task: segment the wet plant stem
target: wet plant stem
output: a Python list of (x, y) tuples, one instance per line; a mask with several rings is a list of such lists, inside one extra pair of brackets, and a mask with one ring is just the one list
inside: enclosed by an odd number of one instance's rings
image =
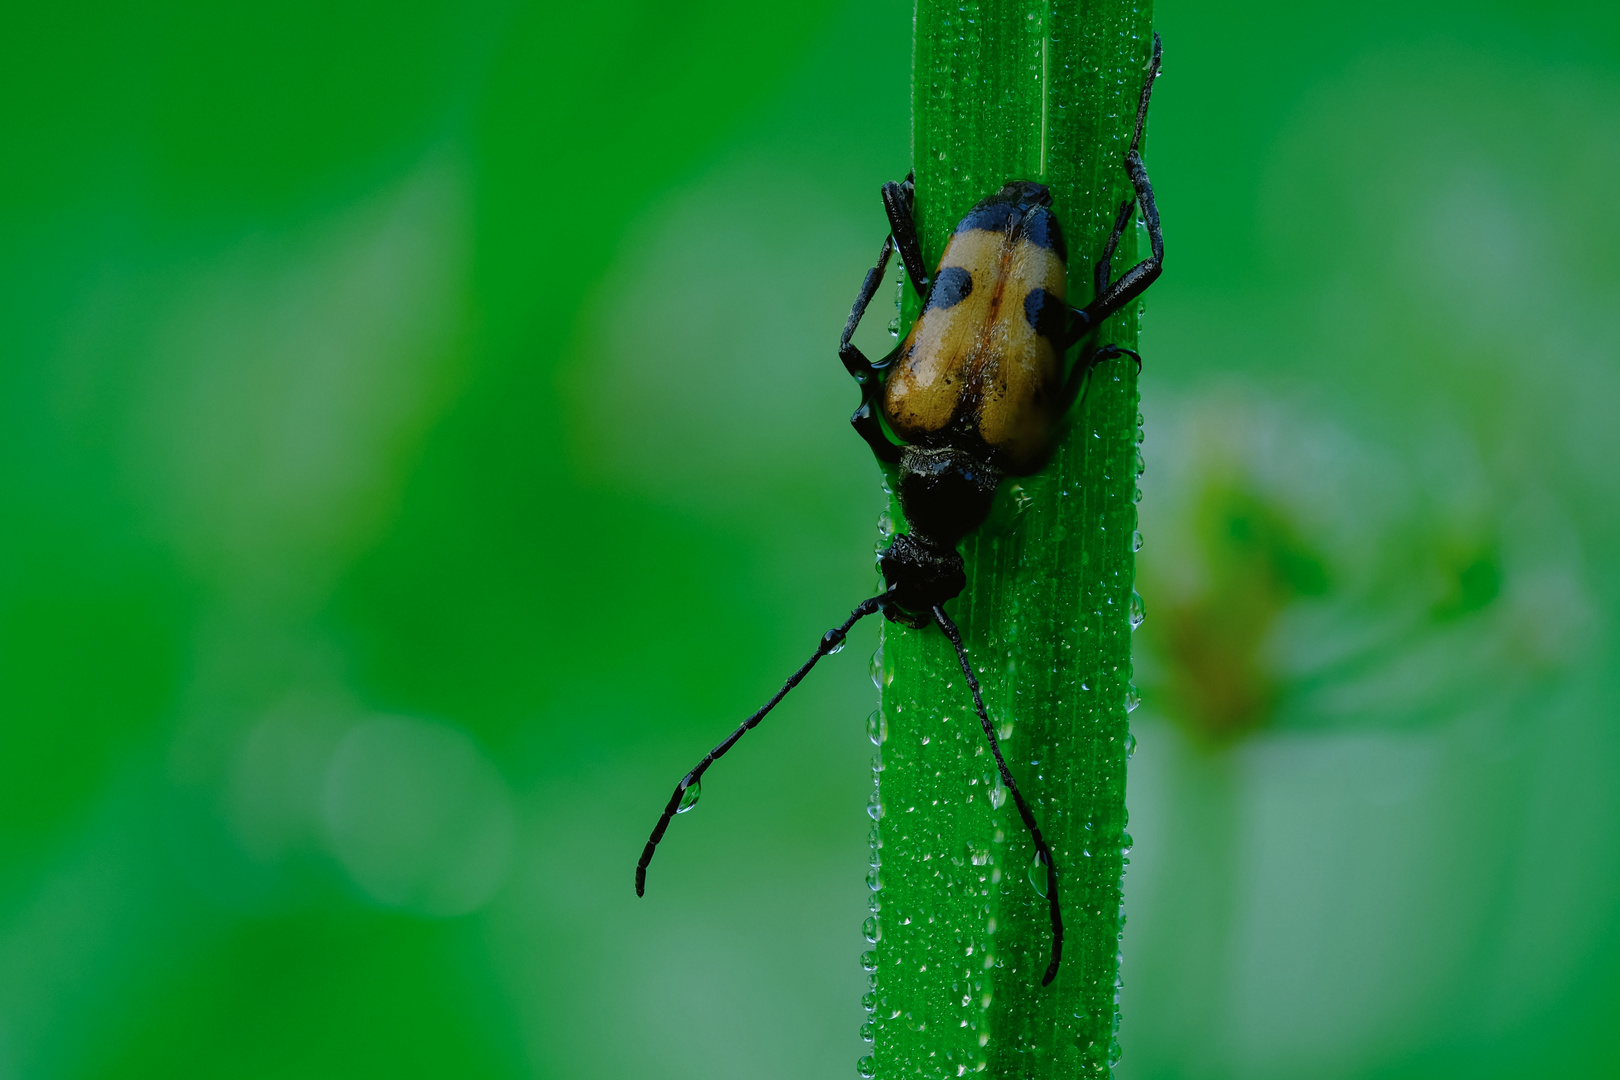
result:
[[(1136, 509), (1140, 420), (1134, 363), (1119, 358), (1099, 366), (1058, 453), (1042, 475), (1006, 481), (992, 522), (964, 544), (970, 585), (952, 604), (1011, 768), (1055, 854), (1066, 933), (1062, 966), (1052, 986), (1040, 985), (1052, 945), (1046, 901), (1032, 880), (1033, 844), (1000, 784), (951, 645), (940, 631), (886, 624), (873, 670), (882, 691), (874, 814), (867, 1034), (874, 1042), (860, 1072), (881, 1078), (987, 1076), (1036, 1079), (1107, 1076), (1116, 1057), (1122, 871), (1129, 846), (1125, 808)], [(967, 208), (1012, 178), (1048, 184), (1069, 244), (1069, 300), (1082, 305), (1091, 295), (1091, 270), (1129, 186), (1122, 163), (1151, 49), (1151, 3), (1126, 0), (1068, 2), (917, 0), (915, 33), (913, 153), (925, 263), (936, 265), (950, 231)], [(1134, 307), (1101, 328), (1102, 340), (1135, 347), (1138, 315)], [(1116, 273), (1136, 260), (1136, 235), (1129, 230), (1114, 263)], [(906, 291), (902, 322), (916, 317), (918, 301)], [(904, 531), (897, 502), (889, 512)]]

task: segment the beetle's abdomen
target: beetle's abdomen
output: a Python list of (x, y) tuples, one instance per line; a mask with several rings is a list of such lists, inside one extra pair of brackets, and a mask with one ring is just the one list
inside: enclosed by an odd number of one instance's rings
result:
[(1055, 435), (1063, 379), (1061, 343), (1067, 319), (1065, 251), (1057, 221), (1045, 205), (1006, 198), (1013, 185), (979, 205), (965, 217), (946, 246), (928, 302), (898, 353), (884, 388), (883, 408), (890, 427), (904, 441), (925, 446), (953, 445), (965, 436), (981, 439), (997, 469), (1016, 475), (1033, 471), (1043, 465)]

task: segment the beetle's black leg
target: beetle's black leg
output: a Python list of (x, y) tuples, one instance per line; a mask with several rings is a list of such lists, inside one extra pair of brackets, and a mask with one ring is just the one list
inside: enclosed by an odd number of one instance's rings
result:
[[(1116, 217), (1115, 226), (1099, 258), (1094, 266), (1094, 297), (1099, 298), (1107, 294), (1111, 272), (1111, 260), (1124, 229), (1134, 211), (1135, 201), (1134, 196), (1123, 203)], [(1070, 306), (1068, 310), (1069, 324), (1063, 346), (1065, 351), (1090, 334), (1106, 315), (1100, 317), (1094, 322), (1091, 310)]]
[(908, 275), (918, 296), (926, 299), (930, 282), (925, 268), (913, 213), (915, 199), (914, 174), (908, 174), (904, 181), (898, 183), (890, 182), (883, 185), (882, 196), (891, 227), (891, 235), (897, 245)]
[(1112, 275), (1111, 270), (1112, 259), (1125, 230), (1130, 223), (1136, 207), (1136, 199), (1134, 195), (1123, 201), (1116, 215), (1114, 226), (1101, 254), (1094, 267), (1094, 299), (1105, 295), (1108, 291)]
[(875, 266), (866, 274), (840, 339), (839, 356), (846, 368), (861, 386), (862, 403), (851, 418), (852, 427), (869, 445), (879, 460), (893, 464), (899, 461), (900, 449), (891, 442), (883, 431), (875, 406), (876, 395), (881, 386), (876, 367), (852, 341), (855, 330), (882, 282), (894, 244), (893, 236), (885, 238)]
[(1091, 371), (1101, 362), (1127, 355), (1135, 360), (1140, 375), (1142, 360), (1139, 352), (1114, 344), (1099, 347), (1088, 346), (1077, 359), (1064, 385), (1059, 413), (1064, 414), (1075, 406), (1077, 395), (1083, 405), (1084, 392), (1089, 385)]
[(858, 382), (865, 383), (874, 376), (874, 365), (851, 340), (871, 301), (881, 285), (894, 245), (893, 237), (885, 237), (875, 265), (866, 274), (840, 338), (839, 355), (846, 369)]
[(1057, 874), (1052, 853), (1041, 833), (1032, 812), (1019, 791), (1004, 759), (995, 732), (984, 705), (979, 684), (970, 664), (959, 630), (940, 605), (932, 609), (934, 618), (953, 645), (972, 694), (974, 704), (998, 767), (1002, 782), (1012, 796), (1021, 817), (1046, 867), (1046, 891), (1053, 937), (1051, 960), (1042, 980), (1042, 985), (1049, 985), (1055, 977), (1061, 960), (1064, 931), (1058, 894)]
[(860, 380), (875, 367), (851, 341), (854, 333), (881, 284), (891, 253), (898, 247), (906, 271), (920, 297), (926, 297), (929, 281), (924, 270), (919, 240), (913, 216), (914, 196), (913, 176), (909, 174), (902, 183), (890, 182), (883, 185), (881, 193), (892, 232), (885, 238), (876, 263), (864, 279), (840, 340), (840, 358), (853, 376)]
[[(1141, 95), (1133, 137), (1125, 157), (1125, 167), (1135, 195), (1122, 204), (1113, 229), (1095, 269), (1096, 296), (1072, 323), (1070, 344), (1138, 297), (1161, 273), (1164, 253), (1162, 231), (1151, 184), (1139, 151), (1153, 84), (1161, 65), (1162, 47), (1159, 37), (1155, 33), (1152, 57)], [(1111, 259), (1138, 202), (1149, 234), (1152, 255), (1126, 271), (1117, 281), (1109, 282)]]
[(636, 867), (635, 884), (637, 896), (644, 895), (646, 870), (674, 815), (680, 811), (682, 800), (688, 789), (697, 785), (707, 768), (731, 749), (745, 733), (754, 727), (804, 678), (820, 659), (840, 647), (852, 626), (861, 619), (880, 610), (888, 601), (891, 590), (858, 605), (843, 623), (825, 634), (811, 658), (795, 672), (771, 699), (701, 760), (698, 765), (681, 779), (652, 832)]
[(863, 386), (863, 401), (851, 418), (851, 423), (855, 430), (868, 444), (880, 461), (890, 464), (899, 464), (903, 450), (889, 439), (882, 426), (875, 401), (875, 393), (870, 393), (879, 385), (875, 379)]
[(927, 280), (922, 276), (920, 247), (912, 214), (914, 192), (912, 176), (908, 175), (902, 183), (886, 183), (881, 191), (891, 226), (891, 234), (885, 238), (874, 267), (866, 274), (840, 339), (839, 355), (846, 369), (862, 386), (862, 403), (851, 418), (852, 425), (881, 461), (893, 464), (899, 462), (901, 451), (886, 435), (879, 419), (876, 398), (882, 384), (877, 375), (878, 367), (851, 341), (856, 329), (881, 285), (891, 255), (898, 246), (903, 261), (919, 295), (926, 295)]

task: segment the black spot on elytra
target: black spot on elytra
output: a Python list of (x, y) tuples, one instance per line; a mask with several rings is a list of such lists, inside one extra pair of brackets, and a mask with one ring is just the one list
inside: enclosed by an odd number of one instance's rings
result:
[(1065, 239), (1060, 225), (1055, 215), (1043, 207), (1036, 207), (1029, 212), (1024, 223), (1025, 234), (1032, 243), (1052, 251), (1061, 262), (1067, 263), (1067, 252)]
[(927, 310), (952, 308), (973, 292), (973, 281), (970, 271), (959, 266), (941, 268), (937, 275), (926, 306)]
[[(1021, 225), (1026, 216), (1045, 214), (1049, 219), (1050, 191), (1045, 185), (1029, 181), (1011, 181), (996, 193), (980, 201), (960, 221), (955, 231), (959, 233), (978, 229), (1006, 232)], [(1042, 240), (1036, 240), (1043, 246), (1050, 246)]]
[(996, 232), (1006, 232), (1012, 224), (1016, 223), (1022, 212), (1017, 204), (998, 200), (993, 197), (978, 204), (963, 217), (956, 228), (956, 232), (960, 233), (980, 229)]
[(1025, 317), (1036, 333), (1046, 338), (1055, 345), (1063, 339), (1067, 308), (1063, 300), (1053, 295), (1043, 288), (1035, 288), (1026, 295), (1024, 302)]

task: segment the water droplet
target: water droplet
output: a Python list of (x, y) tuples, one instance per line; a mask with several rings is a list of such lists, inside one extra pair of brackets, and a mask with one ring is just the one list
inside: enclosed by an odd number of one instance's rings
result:
[(862, 1004), (868, 1013), (875, 1012), (877, 1005), (877, 996), (875, 991), (869, 989), (862, 997)]
[(1127, 855), (1130, 853), (1134, 845), (1134, 838), (1127, 832), (1121, 833), (1121, 853)]
[(701, 786), (699, 781), (693, 780), (684, 788), (676, 809), (676, 813), (684, 813), (690, 810), (699, 800), (701, 793)]
[(888, 331), (891, 337), (898, 337), (900, 329), (900, 318), (897, 313), (888, 323)]
[(1139, 692), (1133, 682), (1127, 685), (1125, 704), (1127, 713), (1134, 711), (1141, 703), (1141, 698)]
[(1140, 626), (1145, 619), (1145, 604), (1140, 594), (1133, 590), (1131, 596), (1129, 617), (1131, 628), (1134, 632)]
[(968, 841), (966, 847), (968, 860), (971, 865), (980, 866), (987, 865), (990, 860), (990, 852), (987, 846)]
[(866, 729), (868, 737), (874, 745), (881, 746), (886, 738), (886, 727), (881, 710), (874, 710), (870, 715), (867, 721)]
[(988, 796), (993, 808), (999, 809), (1005, 804), (1007, 797), (1007, 790), (998, 777), (988, 792)]
[(1135, 490), (1133, 498), (1133, 502), (1139, 503), (1142, 501), (1143, 493), (1139, 485)]
[(862, 1040), (869, 1043), (874, 1042), (874, 1026), (870, 1020), (862, 1024), (860, 1028), (860, 1036)]
[(873, 654), (869, 666), (869, 670), (873, 683), (880, 691), (883, 687), (883, 667), (882, 648), (881, 644)]
[(1146, 465), (1145, 459), (1142, 453), (1138, 450), (1135, 456), (1135, 467), (1136, 475), (1140, 476), (1144, 474)]
[(821, 644), (821, 651), (828, 656), (842, 651), (846, 643), (846, 635), (844, 631), (838, 628), (833, 628), (824, 635)]
[(870, 916), (863, 922), (863, 933), (867, 941), (874, 944), (880, 940), (881, 930), (878, 919), (874, 916)]
[(876, 970), (878, 965), (875, 951), (871, 950), (866, 950), (861, 955), (860, 962), (864, 971), (868, 972), (872, 972)]
[(870, 1078), (874, 1076), (876, 1072), (876, 1065), (875, 1058), (871, 1055), (866, 1055), (859, 1059), (857, 1066), (858, 1075), (864, 1078)]
[(867, 809), (868, 815), (875, 821), (880, 820), (883, 815), (883, 806), (880, 794), (877, 790), (874, 790), (869, 798)]
[(1016, 482), (1009, 490), (1010, 495), (1015, 509), (1015, 513), (1022, 514), (1034, 501), (1034, 497), (1025, 486)]
[(1137, 742), (1134, 734), (1127, 732), (1124, 740), (1124, 744), (1127, 760), (1133, 757)]
[(1037, 850), (1029, 870), (1029, 879), (1036, 892), (1043, 897), (1047, 897), (1048, 875), (1048, 866), (1043, 852)]
[(877, 526), (881, 538), (885, 540), (893, 539), (896, 529), (892, 515), (888, 510), (884, 510), (877, 519)]
[(1133, 532), (1132, 541), (1132, 552), (1139, 552), (1143, 546), (1143, 537), (1141, 532), (1138, 530)]
[(866, 882), (870, 890), (874, 892), (879, 891), (882, 886), (881, 873), (879, 867), (873, 867), (866, 877)]

